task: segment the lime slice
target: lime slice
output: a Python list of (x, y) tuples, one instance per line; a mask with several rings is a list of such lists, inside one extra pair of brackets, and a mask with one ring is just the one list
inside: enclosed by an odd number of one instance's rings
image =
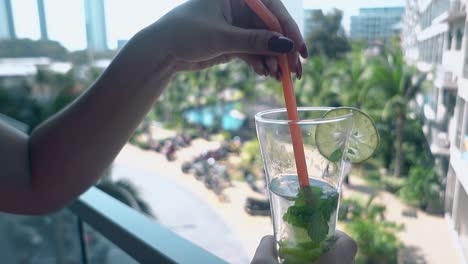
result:
[[(375, 124), (369, 115), (356, 108), (346, 107), (342, 107), (338, 108), (335, 108), (327, 112), (322, 118), (332, 118), (346, 115), (352, 112), (353, 126), (348, 143), (348, 150), (345, 156), (353, 163), (359, 163), (368, 159), (373, 155), (379, 144), (379, 135)], [(318, 125), (317, 127), (315, 136), (317, 147), (320, 153), (329, 160), (335, 162), (342, 158), (345, 147), (347, 134), (349, 130), (343, 125), (331, 122)]]

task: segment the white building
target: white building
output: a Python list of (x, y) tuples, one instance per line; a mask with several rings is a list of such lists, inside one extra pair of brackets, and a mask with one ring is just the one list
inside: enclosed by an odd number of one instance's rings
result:
[(377, 40), (384, 40), (400, 33), (401, 29), (401, 22), (404, 11), (404, 7), (385, 7), (381, 8), (359, 8), (359, 15), (351, 17), (351, 21), (350, 38), (370, 41)]
[(466, 0), (407, 0), (402, 39), (402, 45), (407, 62), (414, 64), (422, 71), (430, 72), (429, 78), (432, 82), (432, 89), (428, 92), (419, 94), (418, 101), (425, 124), (423, 130), (431, 146), (431, 150), (435, 157), (438, 171), (442, 178), (446, 176), (445, 209), (446, 217), (461, 259), (462, 263), (468, 262), (468, 66), (467, 9)]

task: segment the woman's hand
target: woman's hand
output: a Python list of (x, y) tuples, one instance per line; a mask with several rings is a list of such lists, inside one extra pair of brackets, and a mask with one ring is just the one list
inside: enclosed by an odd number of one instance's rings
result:
[[(354, 263), (354, 259), (357, 252), (357, 246), (355, 241), (347, 235), (340, 231), (336, 231), (337, 239), (333, 247), (314, 264), (333, 264), (337, 263), (344, 264), (350, 264)], [(262, 238), (262, 239), (257, 249), (254, 257), (251, 264), (274, 264), (278, 263), (277, 259), (276, 242), (273, 236), (266, 236)]]
[(263, 75), (279, 76), (279, 71), (275, 57), (281, 53), (288, 53), (290, 68), (300, 79), (302, 70), (299, 58), (299, 54), (307, 58), (307, 51), (304, 41), (296, 24), (286, 10), (280, 0), (262, 0), (279, 20), (285, 33), (285, 37), (278, 33), (266, 30), (263, 24), (242, 0), (190, 0), (167, 14), (161, 19), (141, 32), (146, 37), (142, 38), (152, 43), (158, 43), (159, 47), (165, 49), (157, 52), (168, 52), (174, 60), (177, 71), (188, 70), (197, 70), (228, 61), (234, 58), (241, 58), (253, 67), (256, 73)]

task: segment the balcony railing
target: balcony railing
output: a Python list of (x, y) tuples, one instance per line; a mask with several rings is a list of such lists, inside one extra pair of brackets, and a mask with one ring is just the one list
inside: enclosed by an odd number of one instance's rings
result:
[(439, 67), (437, 70), (436, 79), (436, 86), (441, 88), (448, 89), (456, 89), (458, 88), (457, 77), (452, 73), (454, 72), (441, 68), (443, 67)]
[(434, 155), (439, 156), (444, 156), (448, 157), (450, 154), (450, 149), (449, 151), (450, 145), (450, 143), (447, 132), (443, 132), (435, 131), (433, 130), (431, 134), (430, 139), (432, 142), (430, 145), (431, 151)]
[[(145, 216), (99, 190), (93, 187), (85, 193), (77, 200), (69, 206), (70, 211), (77, 215), (79, 219), (92, 227), (140, 263), (226, 263), (225, 261), (184, 239)], [(85, 244), (82, 239), (83, 263), (88, 264)]]
[(448, 22), (453, 21), (460, 19), (466, 16), (466, 9), (464, 1), (463, 2), (459, 0), (455, 0), (450, 2)]

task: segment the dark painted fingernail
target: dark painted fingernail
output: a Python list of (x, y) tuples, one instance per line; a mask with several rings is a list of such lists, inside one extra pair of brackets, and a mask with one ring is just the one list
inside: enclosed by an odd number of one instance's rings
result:
[(303, 44), (300, 49), (299, 51), (301, 55), (303, 58), (307, 58), (308, 56), (308, 50), (306, 46), (306, 44)]
[(296, 67), (296, 78), (299, 80), (301, 80), (302, 76), (302, 65), (300, 60), (299, 59)]
[(278, 69), (277, 73), (276, 74), (276, 78), (279, 82), (281, 80), (282, 76), (281, 70)]
[(281, 53), (287, 53), (291, 51), (294, 47), (294, 45), (293, 41), (288, 38), (284, 37), (275, 36), (271, 38), (268, 43), (268, 47), (271, 51)]

